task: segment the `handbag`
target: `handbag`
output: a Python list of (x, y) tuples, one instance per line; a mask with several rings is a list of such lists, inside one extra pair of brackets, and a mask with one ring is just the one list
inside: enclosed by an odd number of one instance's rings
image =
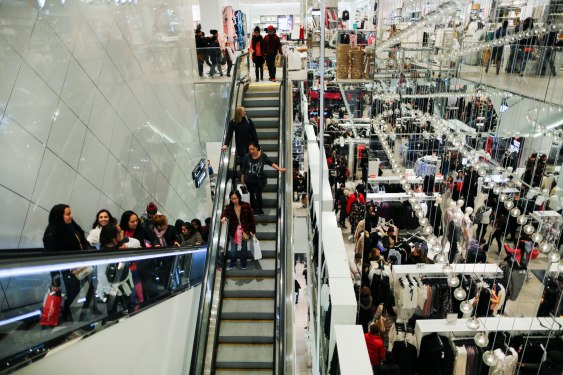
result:
[(275, 66), (279, 68), (282, 68), (283, 66), (283, 55), (279, 55), (278, 53), (275, 58)]
[(227, 63), (226, 54), (225, 56), (226, 52), (225, 50), (221, 55), (220, 62), (221, 65), (225, 65)]
[(241, 195), (241, 201), (244, 202), (250, 203), (250, 195), (246, 185), (239, 184), (237, 187), (237, 189)]
[(247, 241), (251, 239), (251, 237), (249, 233), (243, 231), (242, 234), (242, 240)]
[(94, 269), (92, 266), (89, 266), (85, 267), (75, 268), (70, 270), (73, 275), (80, 281), (84, 280), (87, 277), (93, 273)]
[(46, 297), (43, 305), (43, 309), (40, 320), (40, 325), (45, 326), (57, 326), (59, 323), (59, 319), (62, 303), (62, 297), (60, 292), (53, 291), (49, 291)]
[(259, 240), (255, 237), (257, 236), (253, 236), (252, 239), (250, 246), (250, 249), (253, 256), (254, 260), (257, 260), (262, 259), (262, 254)]

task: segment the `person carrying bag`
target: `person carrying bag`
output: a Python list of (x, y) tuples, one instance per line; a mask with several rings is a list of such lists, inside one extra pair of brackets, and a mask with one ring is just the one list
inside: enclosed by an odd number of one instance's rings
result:
[(247, 241), (251, 239), (253, 234), (256, 232), (256, 228), (253, 211), (249, 203), (242, 202), (240, 193), (236, 190), (229, 193), (230, 202), (225, 208), (221, 216), (221, 221), (224, 225), (228, 220), (228, 231), (231, 245), (229, 270), (234, 269), (237, 263), (236, 256), (237, 246), (241, 245), (241, 268), (246, 270), (247, 262)]

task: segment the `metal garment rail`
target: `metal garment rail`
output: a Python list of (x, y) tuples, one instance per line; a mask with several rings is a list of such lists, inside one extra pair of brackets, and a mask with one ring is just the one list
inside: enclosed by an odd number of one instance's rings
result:
[[(219, 219), (224, 206), (225, 198), (228, 193), (227, 189), (229, 163), (233, 158), (234, 150), (232, 146), (231, 148), (221, 152), (220, 161), (218, 171), (218, 182), (213, 207), (207, 259), (203, 278), (202, 289), (199, 304), (200, 307), (197, 319), (190, 369), (190, 375), (203, 374), (205, 370), (205, 363), (208, 334), (209, 332), (209, 320), (211, 315), (214, 289), (216, 276), (216, 266), (219, 250), (220, 236), (222, 225)], [(248, 53), (244, 53), (237, 58), (234, 69), (232, 83), (229, 95), (229, 104), (225, 119), (225, 126), (223, 136), (223, 145), (226, 138), (229, 122), (232, 116), (234, 104), (238, 99), (238, 87), (248, 76), (250, 66)], [(246, 58), (247, 70), (246, 74), (242, 77), (241, 70), (241, 62)]]

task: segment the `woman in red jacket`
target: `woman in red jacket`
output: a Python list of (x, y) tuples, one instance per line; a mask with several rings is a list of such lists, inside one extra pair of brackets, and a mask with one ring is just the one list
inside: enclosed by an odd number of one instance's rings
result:
[(376, 323), (371, 324), (369, 332), (364, 334), (365, 339), (367, 348), (374, 374), (377, 374), (380, 367), (385, 360), (386, 352), (383, 341), (380, 335), (380, 328)]
[(221, 216), (221, 222), (225, 223), (229, 220), (228, 228), (231, 246), (230, 257), (230, 263), (229, 270), (234, 269), (236, 265), (236, 254), (237, 246), (241, 244), (241, 268), (246, 270), (247, 260), (247, 240), (242, 237), (250, 237), (256, 232), (256, 228), (253, 211), (249, 203), (242, 202), (240, 193), (237, 191), (233, 191), (229, 194), (230, 202), (225, 208)]

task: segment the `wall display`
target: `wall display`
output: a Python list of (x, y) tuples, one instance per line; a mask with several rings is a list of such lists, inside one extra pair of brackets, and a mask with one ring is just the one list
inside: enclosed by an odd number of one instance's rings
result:
[(193, 170), (192, 173), (192, 177), (194, 181), (196, 188), (198, 188), (201, 186), (207, 175), (207, 163), (206, 159), (201, 159)]

